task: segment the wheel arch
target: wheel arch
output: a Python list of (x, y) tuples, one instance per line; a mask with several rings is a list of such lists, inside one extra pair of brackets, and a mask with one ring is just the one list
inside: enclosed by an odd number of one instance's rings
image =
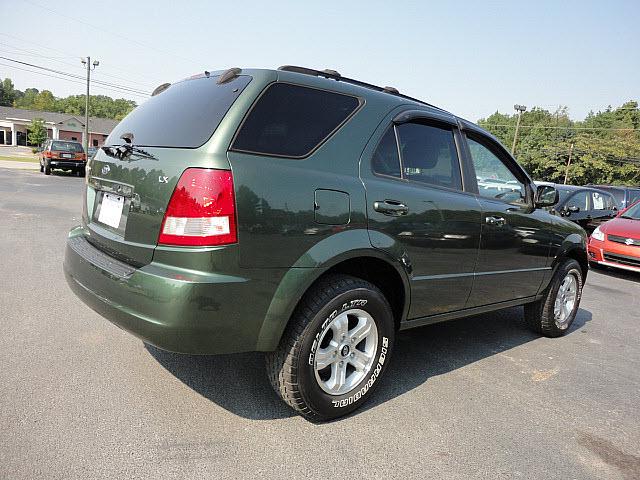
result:
[(565, 239), (552, 265), (554, 273), (557, 268), (565, 259), (570, 258), (576, 260), (580, 265), (583, 276), (583, 283), (586, 279), (589, 268), (588, 256), (586, 244), (586, 238), (578, 234), (572, 234)]
[[(360, 234), (357, 242), (352, 242), (358, 234), (354, 231), (346, 231), (323, 240), (300, 258), (293, 267), (289, 269), (280, 282), (265, 316), (257, 341), (256, 351), (271, 351), (277, 348), (283, 333), (299, 301), (318, 280), (328, 274), (341, 273), (355, 276), (368, 281), (380, 289), (387, 298), (393, 311), (396, 328), (405, 319), (409, 309), (410, 299), (410, 289), (408, 276), (400, 264), (387, 254), (372, 247), (369, 242), (368, 233), (364, 230), (364, 237)], [(315, 265), (302, 267), (297, 265), (308, 263), (313, 257)], [(348, 243), (353, 249), (338, 248)], [(345, 237), (351, 237), (347, 243)], [(335, 255), (328, 255), (331, 251)]]

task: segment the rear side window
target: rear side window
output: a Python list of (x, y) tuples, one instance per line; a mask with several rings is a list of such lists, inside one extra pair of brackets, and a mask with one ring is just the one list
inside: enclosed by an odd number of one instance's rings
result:
[(353, 114), (360, 104), (358, 98), (333, 92), (284, 83), (275, 83), (268, 88), (253, 107), (239, 130), (231, 150), (267, 155), (297, 158), (307, 156), (330, 136)]
[(453, 131), (449, 128), (443, 128), (435, 126), (415, 123), (406, 123), (396, 127), (397, 129), (401, 155), (403, 172), (403, 177), (409, 180), (435, 185), (462, 190), (462, 186), (459, 163)]
[(52, 142), (51, 150), (54, 151), (75, 152), (79, 153), (83, 152), (83, 147), (79, 143), (59, 141)]
[(146, 146), (192, 148), (200, 147), (209, 139), (231, 106), (251, 80), (251, 76), (241, 75), (223, 84), (217, 84), (218, 76), (202, 77), (181, 81), (172, 85), (160, 94), (152, 97), (136, 108), (119, 123), (106, 140), (106, 145), (118, 145), (124, 142), (120, 138), (125, 132), (134, 134), (133, 143), (138, 146)]

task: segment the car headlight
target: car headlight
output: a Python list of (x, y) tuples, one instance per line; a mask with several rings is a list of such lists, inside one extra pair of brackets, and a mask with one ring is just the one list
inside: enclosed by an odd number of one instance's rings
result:
[(600, 227), (597, 227), (593, 232), (591, 236), (594, 239), (600, 241), (604, 241), (605, 239), (605, 235), (600, 229)]

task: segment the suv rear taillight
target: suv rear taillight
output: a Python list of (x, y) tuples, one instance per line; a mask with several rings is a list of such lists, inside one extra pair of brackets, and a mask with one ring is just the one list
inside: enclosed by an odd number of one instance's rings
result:
[(209, 246), (231, 244), (237, 241), (235, 213), (235, 203), (232, 172), (228, 170), (220, 170), (196, 168), (188, 168), (183, 173), (176, 186), (168, 205), (161, 227), (158, 243), (166, 245)]

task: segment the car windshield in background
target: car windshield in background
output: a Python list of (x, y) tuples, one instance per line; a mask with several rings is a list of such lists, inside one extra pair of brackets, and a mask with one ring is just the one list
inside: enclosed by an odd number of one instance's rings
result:
[(105, 145), (119, 145), (124, 142), (119, 138), (125, 133), (133, 133), (133, 144), (137, 146), (148, 146), (182, 148), (196, 148), (202, 146), (211, 136), (230, 107), (252, 79), (249, 75), (241, 75), (223, 84), (217, 83), (219, 76), (202, 77), (181, 81), (172, 85), (157, 95), (152, 97), (136, 108), (118, 124), (106, 140)]
[(640, 220), (640, 203), (637, 203), (622, 214), (621, 217), (629, 219)]
[(81, 153), (83, 152), (83, 148), (81, 144), (73, 142), (54, 141), (51, 146), (51, 150), (54, 151), (72, 152)]

